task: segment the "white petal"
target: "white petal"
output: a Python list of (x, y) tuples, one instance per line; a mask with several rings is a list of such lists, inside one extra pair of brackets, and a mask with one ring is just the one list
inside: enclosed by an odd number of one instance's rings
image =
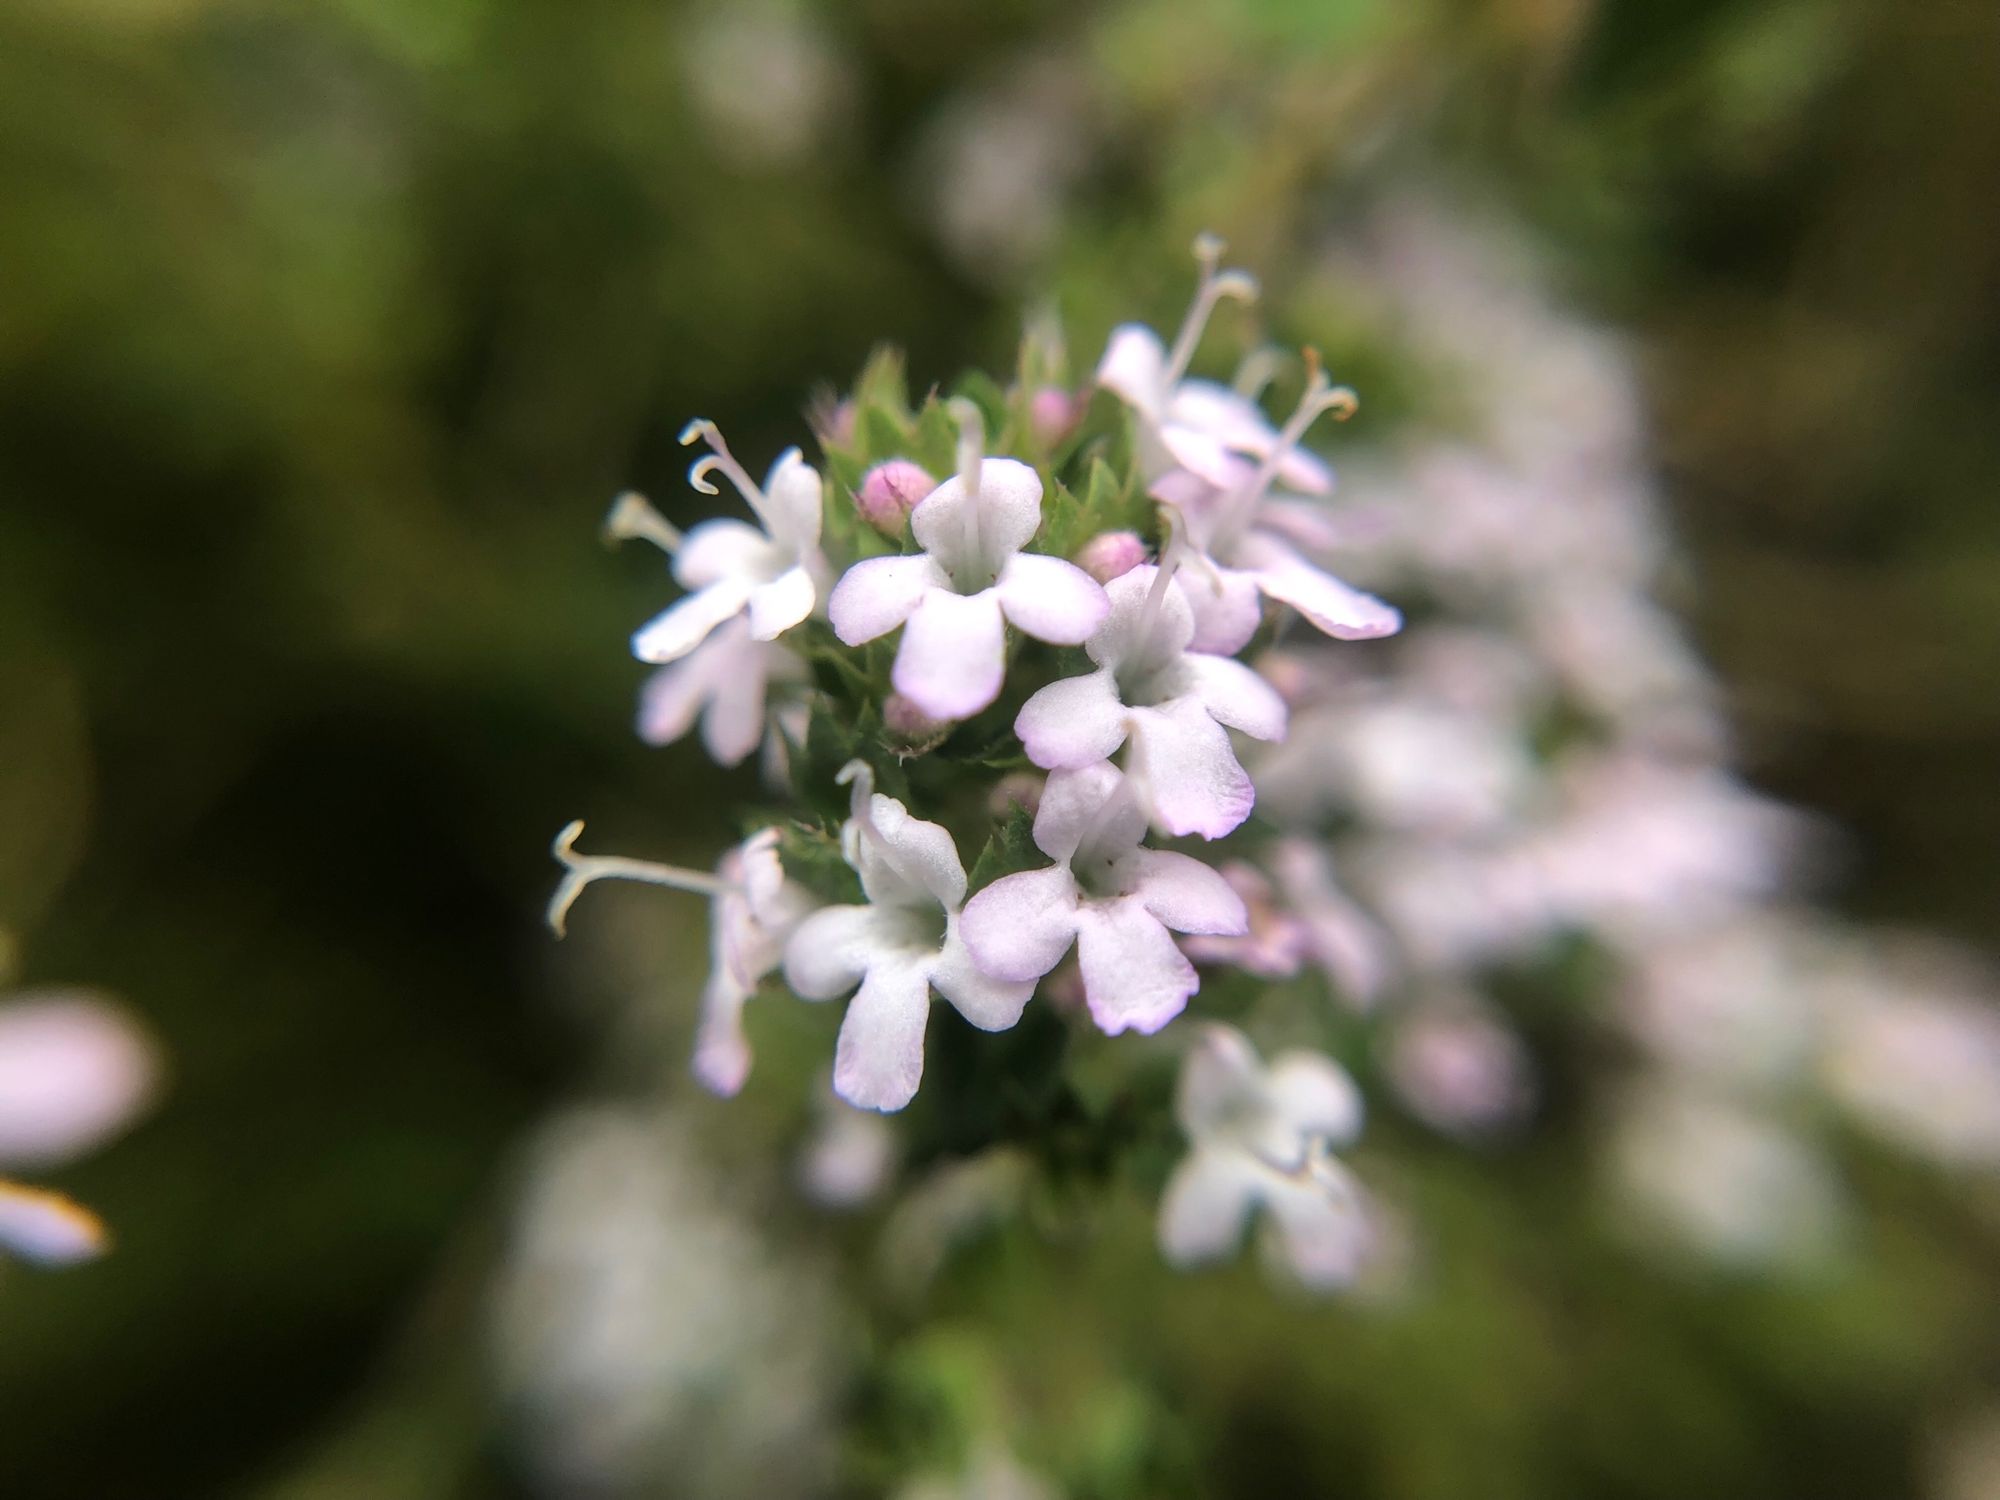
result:
[(1216, 566), (1186, 568), (1176, 576), (1193, 612), (1194, 630), (1189, 646), (1190, 651), (1229, 656), (1246, 646), (1262, 623), (1263, 607), (1257, 579), (1244, 571)]
[(1352, 1284), (1361, 1275), (1375, 1240), (1374, 1226), (1358, 1187), (1347, 1172), (1335, 1162), (1323, 1161), (1298, 1178), (1272, 1175), (1261, 1196), (1274, 1221), (1274, 1244), (1287, 1267), (1308, 1289), (1331, 1290)]
[(1052, 970), (1068, 950), (1076, 935), (1078, 890), (1066, 866), (1058, 866), (1001, 877), (972, 896), (958, 919), (958, 932), (977, 968), (997, 980), (1029, 983)]
[(1239, 1122), (1258, 1113), (1264, 1108), (1265, 1078), (1262, 1062), (1246, 1036), (1234, 1027), (1213, 1023), (1204, 1025), (1184, 1059), (1176, 1085), (1175, 1116), (1183, 1131), (1194, 1141), (1231, 1132)]
[(1263, 741), (1282, 740), (1288, 723), (1288, 708), (1283, 698), (1269, 682), (1243, 663), (1223, 657), (1191, 654), (1183, 660), (1193, 680), (1193, 692), (1213, 719)]
[(967, 876), (950, 833), (939, 824), (913, 817), (899, 800), (875, 792), (868, 803), (873, 832), (860, 837), (857, 870), (870, 902), (907, 905), (933, 903), (948, 910), (956, 910), (964, 898)]
[(692, 1070), (703, 1086), (722, 1097), (732, 1097), (740, 1092), (751, 1065), (751, 1052), (742, 1024), (742, 1010), (750, 994), (719, 962), (704, 988), (701, 1017), (696, 1033)]
[(1237, 1153), (1197, 1148), (1181, 1161), (1169, 1179), (1160, 1204), (1158, 1239), (1162, 1255), (1173, 1267), (1184, 1268), (1229, 1257), (1240, 1246), (1245, 1220), (1253, 1204), (1257, 1184), (1251, 1170)]
[(1135, 567), (1104, 586), (1111, 608), (1104, 622), (1085, 645), (1092, 660), (1101, 666), (1118, 667), (1136, 653), (1144, 651), (1149, 658), (1167, 659), (1185, 650), (1194, 630), (1193, 614), (1177, 579), (1170, 582), (1158, 605), (1158, 614), (1147, 627), (1146, 600), (1159, 571), (1149, 564)]
[(1175, 837), (1195, 834), (1212, 840), (1231, 832), (1247, 818), (1254, 804), (1254, 788), (1235, 756), (1225, 731), (1196, 699), (1187, 697), (1149, 708), (1129, 710), (1132, 740), (1127, 769), (1158, 827)]
[(892, 672), (893, 685), (933, 719), (965, 719), (989, 706), (999, 694), (1004, 675), (1005, 655), (1003, 618), (997, 596), (991, 590), (968, 597), (940, 590), (928, 591), (907, 622)]
[(922, 1074), (924, 1036), (931, 1002), (926, 962), (904, 959), (874, 963), (847, 1009), (837, 1042), (833, 1087), (840, 1096), (855, 1107), (889, 1111), (902, 1109), (916, 1093)]
[(1017, 1025), (1035, 988), (1034, 977), (1021, 980), (1002, 980), (986, 974), (976, 964), (962, 936), (962, 917), (953, 917), (931, 977), (931, 984), (973, 1025), (987, 1031), (1001, 1031)]
[(1314, 626), (1334, 638), (1346, 640), (1374, 639), (1396, 633), (1401, 627), (1401, 615), (1396, 609), (1371, 595), (1355, 589), (1304, 560), (1288, 546), (1269, 535), (1252, 532), (1238, 548), (1237, 561), (1256, 574), (1264, 595), (1292, 606)]
[(1323, 1138), (1335, 1146), (1344, 1146), (1359, 1137), (1364, 1117), (1363, 1098), (1348, 1072), (1325, 1055), (1303, 1050), (1288, 1052), (1274, 1059), (1269, 1069), (1267, 1087), (1272, 1108), (1288, 1127), (1301, 1134)]
[(753, 584), (769, 578), (791, 560), (779, 552), (761, 529), (731, 517), (704, 521), (689, 529), (674, 556), (673, 575), (686, 589), (698, 590), (724, 579), (738, 579)]
[(1127, 711), (1119, 698), (1115, 678), (1109, 669), (1053, 682), (1030, 697), (1017, 716), (1014, 727), (1030, 760), (1046, 768), (1077, 769), (1104, 760), (1124, 742), (1127, 732)]
[(1126, 877), (1125, 892), (1139, 899), (1151, 914), (1174, 931), (1190, 934), (1240, 936), (1248, 932), (1248, 912), (1241, 896), (1217, 870), (1195, 858), (1173, 851), (1136, 849), (1121, 862), (1120, 870)]
[(1266, 498), (1257, 509), (1256, 529), (1279, 537), (1294, 546), (1309, 549), (1333, 549), (1351, 543), (1368, 532), (1367, 526), (1335, 513), (1322, 504), (1310, 500)]
[(1254, 401), (1229, 387), (1208, 380), (1189, 379), (1177, 384), (1166, 412), (1167, 421), (1197, 429), (1241, 453), (1262, 456), (1273, 449), (1279, 434)]
[(755, 581), (727, 576), (678, 601), (637, 632), (632, 639), (632, 651), (638, 659), (658, 665), (678, 660), (699, 645), (713, 630), (742, 611), (749, 599)]
[(1113, 330), (1096, 372), (1096, 383), (1117, 395), (1143, 415), (1156, 420), (1160, 417), (1166, 364), (1166, 352), (1161, 340), (1149, 327), (1128, 323)]
[(657, 746), (674, 743), (688, 732), (716, 689), (716, 663), (705, 642), (702, 648), (651, 673), (642, 687), (638, 720), (638, 734), (644, 742)]
[[(1037, 846), (1057, 861), (1070, 862), (1081, 852), (1106, 864), (1121, 858), (1143, 839), (1147, 818), (1128, 779), (1114, 765), (1101, 761), (1080, 768), (1055, 771), (1047, 778), (1037, 810), (1033, 833)], [(1087, 834), (1092, 848), (1081, 849)]]
[(1183, 1011), (1187, 1000), (1199, 987), (1198, 975), (1164, 928), (1135, 898), (1082, 902), (1077, 913), (1078, 952), (1087, 1005), (1096, 1024), (1109, 1036), (1129, 1029), (1150, 1035)]
[(787, 985), (803, 999), (827, 1000), (851, 990), (861, 979), (881, 946), (882, 920), (873, 908), (862, 904), (825, 907), (805, 918), (786, 942), (783, 967)]
[(754, 589), (749, 596), (750, 635), (757, 641), (770, 641), (802, 622), (811, 614), (817, 597), (816, 587), (810, 572), (802, 565), (791, 568), (773, 580)]
[(58, 1194), (0, 1180), (0, 1247), (41, 1265), (69, 1265), (96, 1258), (105, 1250), (108, 1241), (101, 1223), (88, 1211)]
[(704, 746), (719, 765), (734, 767), (756, 750), (764, 735), (768, 669), (778, 648), (748, 642), (745, 649), (728, 655), (729, 669), (719, 676), (702, 720), (701, 735)]
[(880, 637), (904, 623), (930, 588), (948, 588), (949, 580), (929, 557), (920, 555), (871, 558), (853, 564), (836, 584), (829, 599), (829, 618), (836, 634), (846, 645), (855, 646)]
[(822, 488), (819, 474), (804, 462), (798, 449), (792, 448), (780, 455), (767, 476), (764, 493), (775, 531), (782, 531), (782, 540), (798, 551), (808, 550), (817, 544), (822, 526)]
[(23, 991), (0, 1006), (0, 1159), (12, 1165), (44, 1167), (61, 1164), (89, 1151), (120, 1129), (151, 1100), (160, 1071), (151, 1042), (123, 1008), (86, 990)]
[(1031, 465), (1010, 458), (989, 458), (982, 461), (980, 476), (981, 532), (987, 557), (998, 566), (1025, 547), (1040, 527), (1043, 487), (1039, 474)]
[(1031, 539), (1040, 525), (1042, 484), (1034, 468), (1013, 459), (985, 459), (981, 463), (975, 525), (968, 522), (964, 484), (959, 475), (946, 479), (919, 502), (911, 512), (910, 528), (919, 545), (953, 575), (961, 589), (989, 586), (1006, 562)]
[(1245, 481), (1250, 467), (1232, 454), (1228, 445), (1215, 436), (1198, 428), (1169, 421), (1158, 433), (1161, 445), (1179, 467), (1210, 485), (1225, 489), (1233, 488)]
[(1330, 467), (1315, 455), (1301, 448), (1293, 447), (1281, 459), (1277, 472), (1278, 479), (1289, 488), (1317, 495), (1329, 494), (1334, 487), (1334, 475)]
[(1064, 560), (1039, 554), (1023, 554), (1013, 557), (1001, 572), (996, 589), (1006, 617), (1027, 635), (1055, 644), (1078, 645), (1088, 639), (1108, 616), (1110, 605), (1102, 587), (1080, 568)]

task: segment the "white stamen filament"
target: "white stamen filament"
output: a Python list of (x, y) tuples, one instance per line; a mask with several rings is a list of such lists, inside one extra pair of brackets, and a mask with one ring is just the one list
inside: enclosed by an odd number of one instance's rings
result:
[(684, 543), (683, 533), (671, 523), (642, 495), (629, 491), (620, 495), (605, 520), (602, 535), (608, 545), (634, 540), (648, 541), (672, 557)]
[(687, 423), (678, 438), (682, 445), (687, 446), (704, 439), (714, 451), (691, 465), (688, 477), (690, 485), (702, 493), (713, 496), (721, 492), (707, 477), (709, 473), (719, 471), (729, 478), (769, 533), (776, 537), (778, 529), (762, 490), (734, 457), (715, 424), (706, 419), (697, 418)]
[(557, 938), (565, 936), (568, 911), (587, 886), (598, 879), (621, 879), (648, 883), (712, 897), (723, 892), (726, 884), (711, 874), (653, 862), (617, 856), (593, 856), (576, 853), (573, 846), (585, 826), (581, 819), (569, 823), (556, 837), (551, 851), (567, 871), (547, 907), (546, 920)]
[(975, 590), (989, 586), (991, 581), (983, 578), (984, 559), (980, 521), (980, 484), (984, 460), (985, 440), (983, 417), (978, 407), (966, 397), (954, 397), (947, 404), (948, 411), (959, 427), (957, 462), (963, 500), (962, 537), (964, 564), (975, 576), (956, 581)]
[(1202, 270), (1195, 297), (1176, 336), (1165, 371), (1164, 384), (1169, 388), (1178, 383), (1187, 370), (1214, 308), (1224, 296), (1251, 303), (1258, 295), (1258, 284), (1248, 273), (1236, 270), (1220, 271), (1218, 265), (1224, 246), (1215, 236), (1205, 234), (1196, 239), (1193, 252)]
[(1279, 433), (1276, 441), (1249, 480), (1228, 502), (1222, 536), (1233, 541), (1246, 528), (1286, 459), (1299, 445), (1304, 436), (1320, 415), (1332, 411), (1343, 422), (1353, 415), (1359, 403), (1351, 388), (1332, 385), (1312, 351), (1308, 351), (1309, 375), (1307, 385), (1296, 408)]
[(1177, 549), (1171, 549), (1157, 567), (1155, 577), (1142, 604), (1135, 632), (1136, 650), (1134, 654), (1145, 660), (1151, 655), (1148, 649), (1159, 621), (1165, 596), (1180, 565), (1180, 557)]
[(1270, 345), (1264, 345), (1250, 351), (1240, 363), (1232, 382), (1232, 388), (1236, 394), (1251, 400), (1257, 399), (1285, 365), (1286, 357), (1281, 349)]

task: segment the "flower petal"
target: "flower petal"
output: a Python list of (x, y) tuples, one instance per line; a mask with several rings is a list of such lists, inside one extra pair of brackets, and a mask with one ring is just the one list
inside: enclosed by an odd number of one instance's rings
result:
[(745, 639), (742, 649), (727, 653), (726, 668), (719, 674), (702, 720), (700, 738), (715, 762), (729, 768), (739, 764), (757, 749), (764, 736), (768, 674), (773, 658), (783, 649)]
[(1111, 391), (1144, 416), (1157, 420), (1161, 413), (1167, 356), (1163, 343), (1153, 329), (1137, 324), (1126, 324), (1113, 330), (1096, 372), (1096, 384)]
[(743, 1006), (753, 992), (738, 982), (719, 955), (703, 991), (701, 1015), (695, 1039), (692, 1070), (699, 1083), (721, 1097), (732, 1097), (740, 1092), (753, 1060), (742, 1022)]
[(1146, 910), (1167, 927), (1181, 933), (1239, 937), (1248, 932), (1248, 912), (1242, 897), (1215, 868), (1179, 852), (1140, 848), (1133, 851), (1120, 864), (1127, 894), (1140, 899)]
[(1175, 837), (1195, 834), (1213, 840), (1241, 826), (1255, 804), (1254, 787), (1235, 756), (1226, 733), (1197, 699), (1184, 696), (1153, 707), (1127, 710), (1132, 734), (1126, 768), (1158, 827)]
[(802, 920), (786, 943), (783, 964), (787, 984), (803, 1000), (830, 1000), (852, 989), (861, 980), (881, 945), (882, 918), (870, 905), (843, 905), (823, 908)]
[[(1111, 763), (1100, 761), (1080, 768), (1055, 771), (1047, 778), (1037, 810), (1033, 832), (1035, 843), (1052, 858), (1068, 864), (1080, 854), (1109, 864), (1127, 854), (1144, 836), (1147, 818), (1128, 779)], [(1091, 848), (1083, 848), (1087, 836)]]
[(968, 597), (941, 590), (928, 590), (906, 624), (892, 672), (893, 686), (932, 718), (952, 720), (967, 718), (989, 706), (998, 696), (1005, 672), (1004, 626), (998, 596), (990, 590)]
[(732, 577), (719, 580), (676, 602), (635, 633), (631, 642), (634, 655), (643, 661), (660, 665), (680, 659), (700, 644), (715, 628), (740, 613), (747, 603), (755, 582)]
[(159, 1077), (159, 1064), (149, 1037), (119, 1004), (86, 990), (19, 991), (0, 1005), (0, 1159), (14, 1166), (48, 1167), (68, 1162), (110, 1138), (151, 1102)]
[(805, 566), (793, 566), (770, 582), (757, 587), (749, 594), (749, 619), (751, 636), (758, 641), (770, 641), (802, 622), (810, 615), (817, 599), (817, 590), (811, 574)]
[(1161, 1199), (1158, 1223), (1158, 1240), (1161, 1253), (1170, 1265), (1184, 1268), (1229, 1257), (1240, 1246), (1245, 1221), (1253, 1205), (1257, 1186), (1253, 1168), (1234, 1152), (1196, 1148), (1175, 1168)]
[(987, 1031), (1007, 1030), (1018, 1023), (1035, 988), (1034, 978), (1003, 980), (988, 975), (979, 968), (962, 936), (962, 917), (953, 917), (948, 926), (947, 936), (931, 974), (931, 984), (973, 1025)]
[(1166, 930), (1135, 898), (1084, 902), (1077, 912), (1078, 952), (1087, 1005), (1095, 1022), (1108, 1036), (1130, 1029), (1150, 1035), (1183, 1011), (1188, 998), (1199, 988), (1199, 977)]
[(1351, 586), (1316, 567), (1269, 533), (1250, 533), (1237, 548), (1237, 561), (1256, 575), (1264, 595), (1292, 606), (1315, 627), (1339, 640), (1375, 639), (1396, 633), (1403, 622), (1399, 611), (1384, 602)]
[(1243, 663), (1220, 656), (1191, 654), (1184, 659), (1193, 681), (1193, 693), (1214, 720), (1264, 741), (1283, 739), (1288, 723), (1288, 708), (1283, 698), (1271, 684)]
[(874, 830), (859, 837), (855, 866), (870, 902), (902, 906), (933, 903), (948, 910), (957, 910), (964, 897), (968, 879), (950, 833), (939, 824), (914, 817), (899, 800), (877, 792), (871, 795), (867, 809)]
[(1112, 580), (1104, 589), (1112, 607), (1105, 620), (1085, 645), (1091, 659), (1099, 665), (1116, 668), (1141, 651), (1150, 659), (1165, 660), (1185, 650), (1194, 630), (1193, 614), (1177, 578), (1170, 582), (1159, 602), (1157, 615), (1149, 621), (1145, 604), (1159, 571), (1156, 565), (1140, 565)]
[(1288, 1270), (1307, 1288), (1324, 1291), (1351, 1285), (1362, 1274), (1376, 1239), (1374, 1224), (1358, 1185), (1343, 1166), (1323, 1158), (1300, 1176), (1270, 1175), (1261, 1196), (1271, 1215), (1275, 1232), (1270, 1243)]
[(766, 580), (791, 560), (779, 553), (765, 533), (751, 524), (734, 518), (718, 518), (702, 521), (688, 530), (673, 558), (673, 577), (688, 590), (698, 590), (725, 579), (739, 579), (751, 584)]
[(688, 732), (717, 689), (718, 663), (712, 651), (713, 636), (692, 653), (651, 673), (641, 688), (637, 730), (641, 740), (657, 747), (675, 742)]
[(97, 1258), (109, 1244), (103, 1225), (96, 1216), (64, 1196), (0, 1179), (0, 1247), (42, 1266), (70, 1265)]
[(974, 964), (985, 974), (1003, 982), (1031, 982), (1046, 974), (1059, 963), (1075, 938), (1079, 892), (1066, 866), (1061, 865), (1002, 877), (973, 895), (960, 915), (957, 930)]
[(1319, 1137), (1339, 1148), (1360, 1137), (1365, 1108), (1359, 1090), (1348, 1072), (1323, 1054), (1301, 1050), (1284, 1053), (1273, 1060), (1268, 1071), (1267, 1090), (1272, 1109), (1289, 1129), (1303, 1135)]
[(828, 602), (830, 623), (841, 642), (854, 647), (879, 637), (905, 623), (930, 588), (949, 588), (949, 580), (928, 556), (917, 555), (870, 558), (853, 564), (835, 585)]
[(773, 527), (773, 537), (800, 553), (817, 545), (822, 527), (822, 484), (819, 474), (804, 462), (798, 449), (792, 447), (780, 455), (767, 475), (764, 487), (766, 505)]
[(1110, 605), (1102, 587), (1083, 570), (1062, 559), (1038, 554), (1019, 554), (1008, 561), (995, 587), (1006, 617), (1022, 632), (1049, 643), (1079, 645), (1092, 635), (1108, 615)]
[(928, 960), (892, 959), (872, 964), (858, 992), (848, 1006), (837, 1043), (834, 1071), (834, 1090), (849, 1103), (860, 1108), (895, 1111), (907, 1105), (919, 1086), (923, 1065), (923, 1045), (930, 1004)]
[(981, 462), (975, 524), (968, 525), (964, 482), (958, 475), (947, 479), (916, 504), (910, 515), (911, 530), (919, 545), (952, 575), (962, 589), (986, 586), (1039, 529), (1043, 489), (1040, 477), (1032, 467), (1017, 460), (989, 458)]
[(1230, 1132), (1238, 1122), (1262, 1110), (1265, 1090), (1263, 1064), (1246, 1036), (1234, 1027), (1215, 1022), (1202, 1026), (1181, 1067), (1176, 1087), (1175, 1116), (1183, 1131), (1195, 1142)]
[(1126, 738), (1128, 717), (1111, 670), (1107, 669), (1058, 681), (1038, 690), (1023, 706), (1013, 726), (1030, 760), (1041, 767), (1071, 769), (1092, 765), (1110, 756)]
[(1194, 630), (1189, 645), (1190, 651), (1228, 656), (1247, 646), (1263, 621), (1263, 607), (1256, 577), (1240, 570), (1215, 565), (1211, 568), (1194, 567), (1184, 570), (1176, 576), (1193, 612)]
[(1238, 452), (1262, 457), (1272, 450), (1279, 435), (1256, 402), (1229, 387), (1209, 380), (1185, 379), (1176, 386), (1167, 410), (1167, 421), (1199, 430)]

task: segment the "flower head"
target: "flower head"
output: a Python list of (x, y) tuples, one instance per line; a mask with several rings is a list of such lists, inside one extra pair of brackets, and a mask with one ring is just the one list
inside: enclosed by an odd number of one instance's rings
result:
[(1170, 835), (1222, 836), (1241, 824), (1254, 803), (1254, 790), (1229, 741), (1225, 725), (1266, 741), (1283, 737), (1287, 707), (1273, 688), (1240, 662), (1187, 649), (1195, 627), (1188, 604), (1169, 570), (1149, 565), (1133, 568), (1107, 585), (1111, 612), (1085, 646), (1098, 671), (1052, 683), (1028, 699), (1014, 725), (1031, 761), (1048, 769), (1077, 769), (1105, 759), (1130, 742), (1127, 770), (1154, 822)]
[(671, 552), (675, 580), (692, 591), (636, 633), (631, 644), (638, 659), (658, 664), (682, 658), (724, 622), (746, 613), (752, 638), (770, 641), (809, 617), (818, 599), (824, 563), (819, 554), (822, 497), (820, 477), (793, 448), (781, 455), (760, 488), (736, 460), (713, 424), (699, 419), (682, 431), (683, 444), (706, 439), (713, 451), (690, 469), (689, 482), (705, 495), (720, 493), (706, 476), (719, 471), (732, 482), (761, 523), (761, 528), (728, 517), (704, 521), (682, 535), (657, 516), (645, 517), (634, 510), (645, 503), (628, 495), (613, 513), (609, 529), (614, 536), (643, 536)]
[(851, 816), (842, 828), (843, 853), (861, 881), (866, 903), (825, 907), (800, 923), (786, 944), (783, 959), (786, 981), (803, 999), (824, 1000), (854, 991), (841, 1028), (834, 1067), (834, 1090), (852, 1105), (886, 1111), (902, 1109), (915, 1094), (922, 1074), (923, 1046), (933, 988), (974, 1025), (993, 1032), (1017, 1024), (1034, 985), (993, 976), (975, 965), (959, 932), (967, 878), (949, 833), (937, 824), (912, 817), (901, 801), (873, 792), (870, 768), (854, 761), (841, 774), (853, 788)]
[(1186, 855), (1142, 847), (1146, 819), (1129, 781), (1107, 762), (1050, 775), (1033, 824), (1034, 842), (1056, 863), (1045, 869), (1004, 876), (971, 898), (960, 926), (979, 968), (999, 978), (1032, 982), (1051, 971), (1075, 943), (1089, 1011), (1103, 1032), (1155, 1032), (1180, 1013), (1200, 981), (1170, 933), (1243, 934), (1248, 920), (1242, 900), (1217, 871)]
[(1228, 1026), (1206, 1025), (1182, 1065), (1175, 1112), (1192, 1148), (1173, 1173), (1162, 1198), (1158, 1228), (1160, 1248), (1169, 1263), (1184, 1267), (1224, 1258), (1235, 1252), (1251, 1214), (1262, 1209), (1273, 1226), (1266, 1250), (1307, 1286), (1322, 1291), (1351, 1283), (1364, 1270), (1376, 1236), (1359, 1184), (1331, 1153), (1359, 1136), (1363, 1115), (1360, 1094), (1344, 1069), (1320, 1054), (1296, 1050), (1278, 1057), (1267, 1069), (1244, 1034)]
[(1005, 667), (1004, 624), (1051, 643), (1078, 645), (1102, 622), (1109, 606), (1099, 585), (1075, 565), (1058, 558), (1021, 552), (1040, 526), (1042, 482), (1033, 468), (1014, 459), (985, 458), (977, 409), (964, 401), (954, 405), (962, 427), (960, 472), (931, 491), (911, 512), (911, 527), (922, 553), (860, 560), (842, 576), (828, 603), (834, 632), (848, 645), (858, 645), (904, 627), (891, 677), (896, 689), (934, 719), (961, 720), (989, 706), (999, 694)]

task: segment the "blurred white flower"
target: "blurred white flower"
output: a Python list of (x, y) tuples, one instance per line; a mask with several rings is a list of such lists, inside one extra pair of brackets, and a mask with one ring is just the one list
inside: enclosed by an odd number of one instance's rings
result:
[(0, 1162), (15, 1167), (59, 1167), (95, 1148), (124, 1127), (151, 1102), (159, 1082), (160, 1065), (156, 1047), (126, 1011), (107, 998), (82, 991), (22, 991), (0, 999)]

